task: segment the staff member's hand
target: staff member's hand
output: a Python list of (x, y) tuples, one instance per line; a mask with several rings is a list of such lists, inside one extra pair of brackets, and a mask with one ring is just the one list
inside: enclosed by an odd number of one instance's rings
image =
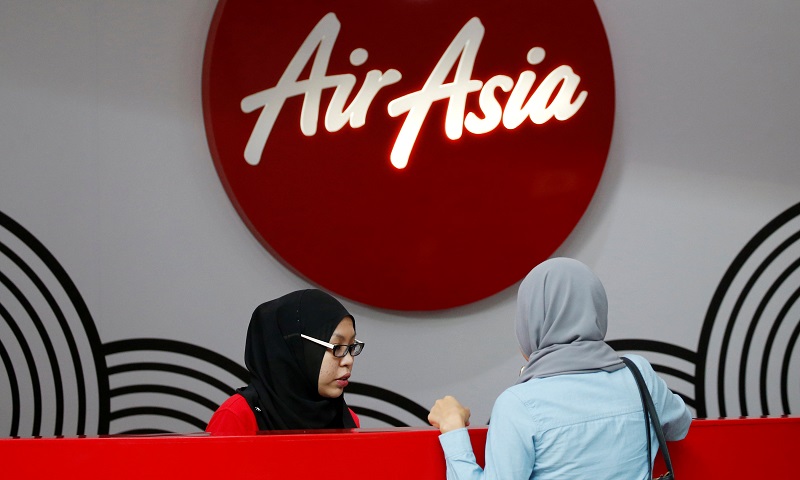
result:
[(446, 396), (436, 401), (428, 416), (428, 420), (431, 425), (439, 429), (441, 433), (446, 433), (450, 431), (468, 426), (471, 413), (469, 409), (460, 404), (458, 400), (451, 396)]

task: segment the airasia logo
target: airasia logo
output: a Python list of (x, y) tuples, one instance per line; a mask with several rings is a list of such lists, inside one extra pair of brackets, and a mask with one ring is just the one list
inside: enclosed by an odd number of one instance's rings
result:
[[(495, 75), (485, 82), (471, 78), (474, 64), (485, 30), (478, 17), (467, 22), (445, 51), (421, 89), (390, 101), (387, 111), (392, 118), (408, 113), (391, 151), (391, 163), (398, 169), (405, 168), (419, 132), (432, 104), (437, 101), (448, 100), (444, 132), (452, 141), (461, 138), (464, 128), (475, 135), (493, 131), (501, 122), (508, 129), (516, 129), (527, 117), (535, 124), (542, 124), (554, 117), (562, 121), (571, 118), (580, 108), (588, 94), (584, 90), (572, 101), (581, 78), (568, 65), (560, 65), (548, 74), (528, 99), (536, 74), (528, 70), (522, 72), (517, 83), (507, 75)], [(242, 112), (249, 113), (261, 108), (261, 113), (245, 148), (244, 157), (251, 166), (258, 164), (275, 121), (287, 98), (300, 95), (304, 96), (299, 128), (305, 136), (316, 134), (322, 92), (326, 89), (335, 88), (324, 118), (325, 129), (329, 132), (336, 132), (349, 123), (353, 129), (364, 125), (367, 112), (380, 88), (400, 82), (402, 73), (393, 68), (383, 72), (375, 69), (368, 71), (359, 91), (352, 97), (357, 78), (351, 74), (328, 75), (327, 70), (332, 49), (341, 26), (334, 13), (329, 13), (320, 20), (300, 47), (275, 86), (247, 96), (241, 102)], [(480, 90), (479, 105), (483, 118), (471, 111), (465, 118), (466, 95)], [(350, 62), (354, 67), (364, 64), (368, 57), (367, 50), (358, 47), (350, 55)], [(535, 46), (527, 54), (527, 62), (536, 66), (544, 59), (545, 50)], [(497, 88), (511, 93), (503, 110), (494, 92)], [(317, 52), (308, 79), (299, 80), (301, 73)], [(456, 63), (455, 77), (452, 82), (444, 83)], [(350, 97), (350, 105), (344, 105)]]
[(600, 18), (592, 1), (499, 3), (474, 0), (355, 2), (298, 1), (290, 4), (252, 0), (220, 1), (209, 32), (203, 76), (204, 114), (211, 153), (225, 189), (247, 226), (269, 251), (295, 272), (331, 292), (377, 307), (407, 310), (427, 310), (453, 307), (485, 298), (517, 282), (536, 264), (553, 253), (581, 218), (600, 180), (611, 137), (614, 100), (611, 58)]

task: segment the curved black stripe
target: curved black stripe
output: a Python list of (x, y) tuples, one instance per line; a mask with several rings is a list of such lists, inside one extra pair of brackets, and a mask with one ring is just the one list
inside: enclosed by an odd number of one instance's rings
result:
[[(706, 397), (705, 393), (706, 371), (709, 353), (708, 348), (717, 314), (728, 290), (741, 269), (752, 254), (771, 234), (800, 214), (800, 202), (787, 209), (772, 220), (752, 237), (735, 258), (724, 274), (711, 300), (706, 314), (698, 343), (698, 356), (695, 375), (696, 379), (697, 410), (698, 418), (707, 417)], [(727, 416), (724, 399), (724, 390), (719, 389), (718, 381), (718, 392), (722, 391), (723, 394), (717, 394), (722, 418)], [(724, 363), (724, 358), (720, 357), (719, 361)]]
[(665, 366), (658, 364), (651, 364), (654, 370), (654, 371), (668, 375), (672, 376), (685, 381), (693, 385), (695, 380), (693, 376), (685, 372), (676, 369), (671, 367)]
[(800, 268), (800, 259), (797, 259), (784, 270), (772, 284), (759, 303), (751, 321), (744, 339), (738, 372), (740, 381), (738, 390), (742, 416), (748, 416), (748, 411), (746, 400), (746, 371), (750, 348), (752, 343), (752, 338), (764, 311), (774, 295), (794, 271)]
[(697, 358), (697, 354), (685, 348), (669, 343), (659, 341), (642, 339), (618, 339), (616, 340), (606, 340), (607, 344), (617, 351), (646, 351), (665, 354), (674, 357), (679, 358), (694, 364)]
[(406, 397), (383, 388), (378, 387), (371, 385), (355, 382), (351, 382), (347, 388), (347, 394), (353, 394), (362, 395), (379, 399), (386, 402), (394, 405), (405, 410), (421, 420), (427, 423), (428, 410), (417, 403)]
[(120, 373), (135, 371), (149, 370), (169, 372), (187, 376), (207, 383), (215, 387), (229, 395), (235, 394), (235, 389), (220, 381), (208, 375), (186, 367), (162, 363), (152, 362), (139, 362), (119, 365), (107, 368), (109, 377)]
[(373, 418), (393, 426), (394, 427), (407, 427), (410, 426), (401, 421), (393, 417), (383, 413), (370, 409), (364, 407), (354, 406), (349, 406), (357, 415), (367, 417)]
[(14, 334), (17, 341), (21, 349), (30, 373), (34, 408), (32, 436), (38, 436), (41, 427), (42, 401), (41, 386), (38, 372), (32, 352), (22, 332), (6, 308), (0, 302), (0, 314), (5, 320), (7, 324)]
[(201, 359), (218, 367), (230, 373), (238, 378), (245, 384), (250, 380), (249, 372), (244, 367), (224, 356), (209, 349), (188, 343), (174, 340), (150, 338), (138, 338), (110, 342), (102, 345), (105, 356), (126, 352), (146, 350), (163, 351), (181, 354)]
[[(13, 261), (27, 276), (31, 280), (42, 295), (53, 312), (64, 334), (64, 338), (67, 343), (72, 360), (75, 372), (75, 377), (78, 400), (77, 434), (82, 434), (85, 428), (86, 406), (86, 386), (79, 353), (72, 331), (60, 307), (53, 296), (39, 277), (27, 263), (4, 244), (0, 241), (0, 251)], [(59, 431), (56, 435), (60, 435)]]
[(11, 393), (12, 414), (10, 431), (9, 436), (14, 437), (18, 434), (20, 415), (20, 399), (19, 388), (12, 362), (10, 357), (1, 340), (0, 341), (0, 358), (2, 359), (7, 375), (9, 382), (9, 386)]
[(111, 421), (117, 420), (128, 417), (143, 415), (147, 415), (162, 416), (176, 419), (192, 425), (198, 428), (199, 430), (204, 431), (206, 427), (206, 422), (200, 420), (195, 417), (184, 412), (172, 409), (160, 407), (133, 407), (111, 412), (109, 417)]
[(116, 436), (132, 435), (163, 434), (172, 434), (178, 432), (172, 432), (165, 430), (161, 429), (149, 428), (141, 428), (139, 429), (133, 429), (124, 431), (113, 435)]
[[(91, 349), (98, 383), (98, 434), (108, 433), (110, 402), (108, 395), (109, 386), (106, 371), (105, 357), (100, 354), (101, 348), (101, 342), (95, 325), (91, 315), (77, 288), (61, 265), (46, 247), (27, 230), (18, 223), (0, 211), (0, 224), (17, 237), (35, 253), (50, 270), (53, 275), (58, 281), (78, 314)], [(80, 430), (77, 434), (84, 434)]]
[(183, 389), (175, 387), (151, 384), (142, 384), (115, 388), (110, 390), (110, 395), (112, 398), (118, 396), (140, 393), (160, 393), (175, 396), (189, 400), (202, 405), (206, 407), (212, 411), (216, 411), (219, 405), (212, 401), (193, 392)]
[[(788, 394), (789, 377), (788, 379), (791, 357), (795, 346), (800, 336), (800, 321), (790, 335), (786, 350), (784, 353), (781, 370), (781, 378), (780, 382), (781, 386), (781, 397), (783, 409), (783, 413), (786, 415), (790, 414), (790, 408)], [(797, 385), (794, 381), (793, 384)]]
[(787, 300), (781, 309), (775, 320), (769, 333), (766, 341), (762, 357), (759, 382), (762, 411), (761, 415), (769, 415), (769, 410), (767, 402), (767, 369), (769, 361), (769, 355), (776, 337), (779, 329), (790, 310), (794, 305), (800, 296), (800, 288), (797, 288)]

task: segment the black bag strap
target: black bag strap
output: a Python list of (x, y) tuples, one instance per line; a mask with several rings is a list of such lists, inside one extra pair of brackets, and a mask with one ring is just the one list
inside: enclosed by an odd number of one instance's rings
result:
[(645, 382), (637, 366), (629, 359), (625, 357), (621, 357), (622, 360), (634, 376), (639, 391), (643, 406), (648, 444), (648, 464), (651, 471), (653, 466), (652, 464), (650, 432), (650, 419), (652, 421), (663, 457), (669, 474), (668, 478), (674, 479), (674, 472), (666, 441), (657, 412), (650, 394)]

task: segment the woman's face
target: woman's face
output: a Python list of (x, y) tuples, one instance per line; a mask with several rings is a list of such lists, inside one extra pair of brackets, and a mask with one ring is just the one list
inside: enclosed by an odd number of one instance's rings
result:
[[(318, 391), (321, 396), (328, 398), (336, 398), (342, 395), (344, 389), (348, 384), (354, 361), (354, 357), (348, 353), (343, 357), (338, 358), (333, 356), (331, 349), (326, 349), (321, 365), (318, 382)], [(340, 344), (349, 345), (355, 343), (355, 332), (353, 320), (349, 317), (345, 317), (338, 325), (329, 340), (330, 344)]]

